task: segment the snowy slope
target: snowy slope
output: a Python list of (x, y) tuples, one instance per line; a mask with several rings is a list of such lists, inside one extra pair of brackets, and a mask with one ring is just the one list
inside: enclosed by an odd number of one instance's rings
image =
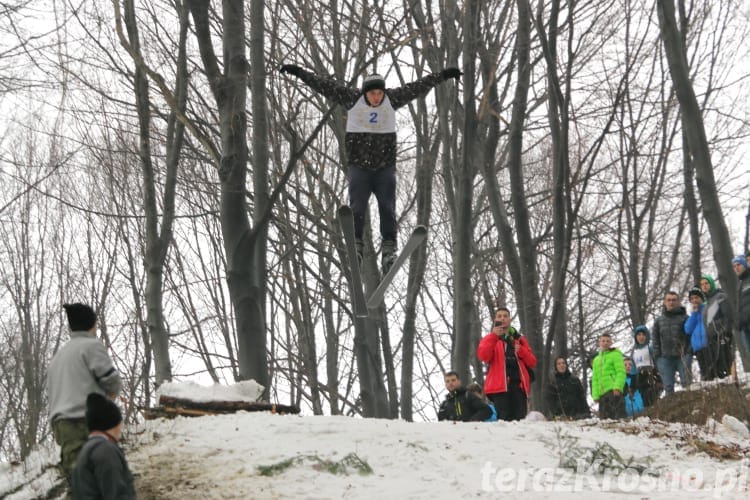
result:
[[(331, 416), (291, 416), (241, 412), (233, 415), (148, 421), (128, 430), (126, 451), (141, 498), (188, 499), (374, 498), (381, 499), (505, 498), (636, 498), (641, 499), (714, 498), (750, 498), (750, 447), (744, 426), (732, 422), (695, 426), (654, 422), (644, 418), (629, 422), (601, 422), (595, 419), (577, 422), (451, 423), (424, 423)], [(0, 496), (15, 499), (39, 498), (57, 480), (53, 469), (40, 473), (56, 460), (55, 449), (43, 449), (23, 465), (0, 464)], [(704, 450), (723, 450), (741, 459), (723, 460), (712, 458)], [(23, 483), (31, 483), (9, 495)], [(179, 391), (183, 397), (193, 389)]]
[[(141, 448), (130, 453), (131, 467), (150, 483), (158, 476), (164, 483), (160, 498), (423, 498), (490, 497), (519, 498), (580, 498), (580, 492), (604, 491), (628, 498), (675, 498), (687, 494), (692, 498), (748, 498), (748, 461), (720, 462), (694, 450), (683, 438), (703, 439), (730, 445), (739, 441), (740, 437), (718, 424), (712, 433), (703, 429), (699, 435), (683, 426), (652, 423), (645, 418), (632, 423), (603, 425), (596, 420), (574, 423), (535, 422), (499, 423), (424, 423), (340, 417), (313, 417), (281, 416), (254, 413), (149, 423), (140, 439)], [(633, 469), (617, 475), (609, 459), (603, 459), (604, 475), (595, 471), (586, 449), (608, 450), (603, 442), (613, 446), (625, 461), (635, 456), (634, 466), (644, 466), (647, 470)], [(361, 474), (351, 465), (347, 474), (332, 474), (321, 467), (320, 461), (339, 461), (351, 453), (372, 467), (371, 474)], [(563, 451), (581, 453), (580, 473), (559, 467)], [(278, 464), (291, 459), (299, 459), (286, 469), (268, 477), (258, 473), (258, 467)]]

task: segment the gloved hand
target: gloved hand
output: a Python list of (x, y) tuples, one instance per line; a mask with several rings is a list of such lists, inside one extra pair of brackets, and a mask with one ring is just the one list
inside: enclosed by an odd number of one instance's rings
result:
[(446, 80), (450, 78), (454, 78), (458, 80), (463, 73), (457, 68), (445, 68), (441, 73), (442, 77)]
[(299, 66), (290, 64), (285, 64), (281, 66), (280, 71), (283, 75), (283, 73), (287, 73), (298, 77), (302, 74), (302, 70)]

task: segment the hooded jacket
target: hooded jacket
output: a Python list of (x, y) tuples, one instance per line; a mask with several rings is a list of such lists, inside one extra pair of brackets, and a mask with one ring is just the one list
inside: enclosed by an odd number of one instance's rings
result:
[[(633, 349), (631, 351), (630, 356), (636, 368), (649, 367), (655, 367), (655, 358), (653, 350), (650, 344), (651, 336), (648, 328), (644, 325), (640, 325), (635, 328), (633, 333), (634, 345)], [(640, 344), (637, 339), (637, 334), (641, 332), (645, 333), (646, 339), (645, 343)]]
[(477, 356), (479, 360), (488, 364), (489, 368), (485, 378), (484, 389), (485, 394), (507, 393), (510, 374), (506, 365), (506, 354), (510, 357), (514, 356), (514, 352), (507, 349), (513, 349), (516, 343), (520, 344), (519, 350), (515, 352), (519, 373), (520, 385), (527, 397), (530, 393), (530, 381), (528, 369), (536, 366), (537, 361), (525, 337), (511, 327), (508, 336), (501, 338), (492, 332), (489, 333), (482, 338), (477, 348)]
[(611, 348), (605, 351), (601, 351), (592, 362), (592, 398), (597, 402), (601, 396), (613, 390), (622, 390), (626, 382), (626, 374), (622, 352), (615, 348)]
[(439, 421), (447, 420), (456, 421), (484, 421), (490, 419), (493, 413), (491, 408), (472, 393), (462, 386), (447, 394), (439, 409), (438, 416)]
[(652, 330), (653, 340), (653, 351), (656, 359), (663, 356), (672, 357), (681, 357), (689, 352), (689, 342), (685, 334), (684, 325), (687, 318), (686, 311), (683, 306), (679, 306), (675, 310), (669, 311), (664, 307), (662, 315), (655, 320)]
[(585, 393), (580, 379), (572, 375), (568, 368), (562, 373), (556, 372), (550, 377), (550, 382), (545, 389), (545, 400), (549, 413), (551, 417), (584, 418), (590, 417), (590, 409), (586, 401)]

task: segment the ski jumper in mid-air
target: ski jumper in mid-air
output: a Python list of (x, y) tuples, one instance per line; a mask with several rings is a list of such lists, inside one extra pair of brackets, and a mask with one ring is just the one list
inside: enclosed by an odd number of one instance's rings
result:
[(362, 89), (348, 87), (330, 77), (319, 76), (298, 66), (286, 64), (279, 71), (296, 76), (318, 93), (347, 109), (345, 148), (348, 167), (349, 194), (354, 220), (357, 255), (360, 265), (363, 257), (363, 233), (370, 195), (374, 193), (377, 199), (380, 217), (381, 247), (381, 264), (385, 275), (395, 260), (397, 247), (396, 186), (396, 160), (397, 144), (395, 111), (412, 100), (425, 95), (435, 86), (451, 78), (459, 79), (462, 74), (458, 68), (448, 68), (438, 73), (431, 74), (399, 88), (386, 89), (384, 77), (375, 73), (364, 78)]

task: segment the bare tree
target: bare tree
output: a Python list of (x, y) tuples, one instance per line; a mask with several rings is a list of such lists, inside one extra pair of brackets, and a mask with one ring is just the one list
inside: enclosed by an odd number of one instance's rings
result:
[[(267, 157), (263, 152), (265, 135), (263, 112), (264, 61), (262, 49), (251, 48), (255, 72), (252, 80), (254, 121), (259, 130), (254, 132), (255, 155), (253, 165), (255, 226), (251, 226), (246, 203), (246, 188), (248, 157), (246, 105), (249, 67), (246, 55), (245, 8), (242, 0), (222, 0), (221, 35), (224, 59), (220, 61), (214, 51), (211, 25), (210, 2), (206, 0), (188, 0), (206, 77), (218, 109), (221, 136), (219, 157), (214, 158), (218, 169), (222, 192), (220, 210), (224, 245), (227, 256), (227, 279), (237, 324), (239, 379), (253, 379), (268, 389), (268, 368), (266, 356), (265, 287), (265, 271), (266, 220), (262, 220), (267, 209), (268, 187), (266, 182), (258, 182), (266, 177)], [(262, 43), (262, 2), (253, 0), (249, 11), (255, 20), (251, 27), (251, 39), (254, 44)]]
[[(127, 30), (127, 40), (122, 30), (118, 1), (114, 3), (117, 16), (116, 20), (121, 43), (130, 54), (136, 65), (133, 77), (134, 92), (139, 128), (139, 156), (143, 179), (143, 202), (145, 210), (145, 226), (146, 248), (144, 260), (147, 276), (146, 294), (147, 321), (150, 338), (149, 346), (153, 350), (157, 385), (172, 379), (172, 372), (169, 351), (169, 338), (166, 330), (163, 303), (163, 284), (164, 264), (172, 238), (172, 230), (175, 212), (175, 191), (178, 167), (184, 134), (185, 123), (177, 117), (185, 115), (188, 83), (186, 46), (188, 23), (188, 10), (181, 4), (176, 5), (179, 22), (179, 31), (175, 75), (175, 90), (165, 96), (174, 104), (167, 117), (164, 193), (162, 203), (157, 203), (157, 183), (151, 142), (152, 124), (151, 109), (153, 105), (149, 96), (148, 71), (143, 57), (135, 8), (132, 0), (125, 0), (123, 4), (124, 10), (124, 23)], [(159, 205), (164, 210), (160, 222), (158, 213)]]
[[(715, 265), (719, 272), (719, 280), (731, 290), (736, 289), (736, 278), (731, 268), (732, 246), (719, 199), (709, 147), (704, 127), (703, 117), (691, 82), (684, 43), (679, 31), (675, 15), (675, 2), (671, 0), (659, 0), (657, 3), (661, 35), (670, 72), (681, 111), (682, 123), (688, 142), (688, 146), (695, 172), (698, 189), (702, 204), (703, 215), (706, 220), (711, 237)], [(745, 370), (750, 370), (750, 352), (740, 348), (740, 352)], [(736, 310), (737, 298), (735, 294), (729, 293), (730, 302)], [(684, 10), (684, 1), (678, 0), (679, 9)], [(735, 345), (740, 345), (741, 339), (735, 334)]]

